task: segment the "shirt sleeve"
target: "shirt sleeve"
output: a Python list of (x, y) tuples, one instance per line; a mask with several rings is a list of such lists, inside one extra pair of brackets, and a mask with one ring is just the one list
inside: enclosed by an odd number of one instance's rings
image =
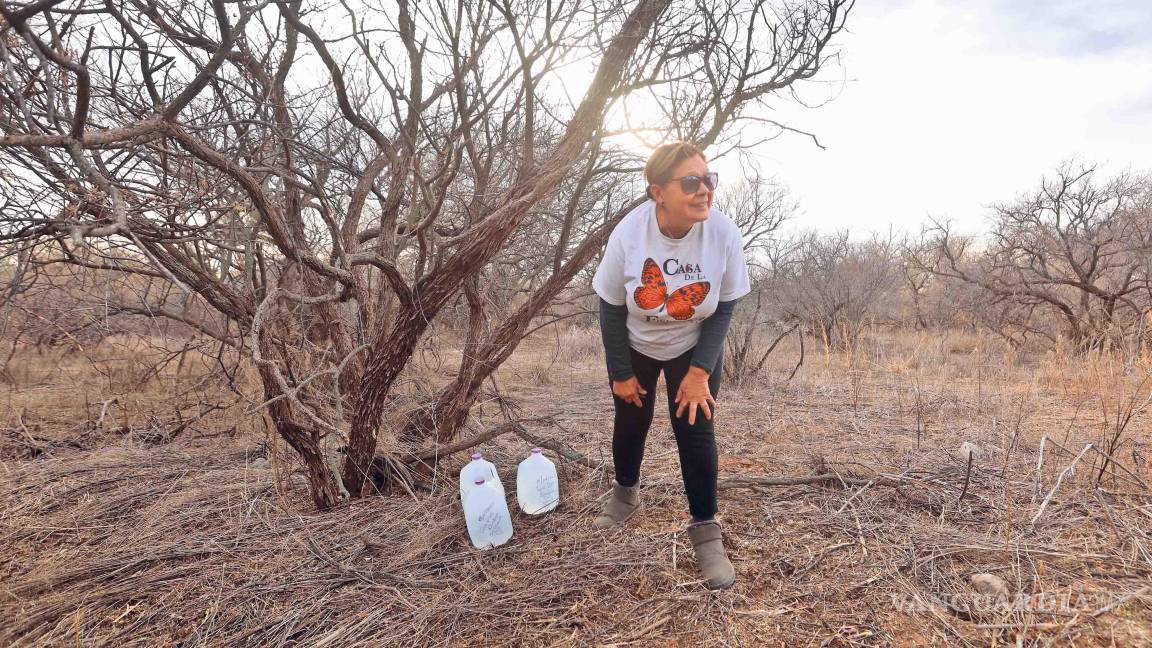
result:
[(712, 374), (716, 369), (737, 301), (719, 301), (714, 313), (703, 321), (701, 325), (699, 339), (692, 353), (691, 365), (701, 368)]
[(600, 325), (605, 352), (607, 369), (610, 378), (614, 381), (625, 380), (634, 375), (632, 366), (627, 327), (628, 310), (626, 306), (611, 304), (600, 298)]
[(626, 291), (624, 269), (624, 256), (623, 249), (618, 237), (613, 232), (608, 241), (605, 252), (595, 273), (592, 282), (593, 289), (603, 300), (614, 306), (626, 306)]
[(730, 239), (728, 244), (724, 274), (722, 279), (719, 296), (720, 302), (733, 301), (750, 293), (751, 285), (746, 258), (742, 243), (741, 236), (737, 230)]

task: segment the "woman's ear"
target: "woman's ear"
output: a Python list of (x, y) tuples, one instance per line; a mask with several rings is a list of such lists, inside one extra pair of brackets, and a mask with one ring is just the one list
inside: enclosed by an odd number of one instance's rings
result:
[(663, 198), (662, 195), (663, 190), (661, 186), (654, 184), (650, 184), (647, 189), (647, 193), (650, 198), (659, 204), (662, 203)]

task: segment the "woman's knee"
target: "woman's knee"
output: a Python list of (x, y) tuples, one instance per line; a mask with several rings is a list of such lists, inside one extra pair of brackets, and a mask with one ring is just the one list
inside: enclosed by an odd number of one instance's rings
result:
[(670, 400), (669, 405), (669, 415), (674, 430), (683, 431), (694, 436), (699, 435), (712, 435), (717, 415), (717, 408), (710, 406), (707, 415), (702, 407), (696, 408), (694, 424), (689, 422), (691, 413), (687, 407), (677, 416), (679, 405)]
[(678, 446), (698, 451), (702, 449), (714, 451), (715, 447), (715, 437), (714, 428), (710, 421), (698, 421), (694, 424), (689, 424), (685, 421), (679, 422), (674, 421), (672, 427)]

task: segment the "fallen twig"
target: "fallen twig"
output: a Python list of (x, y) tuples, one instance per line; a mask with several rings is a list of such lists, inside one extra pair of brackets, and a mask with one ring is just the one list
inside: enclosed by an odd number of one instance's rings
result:
[(595, 462), (560, 442), (534, 435), (517, 422), (512, 432), (536, 446), (551, 450), (560, 456), (569, 461), (583, 465), (589, 468), (603, 470), (610, 473), (614, 472), (612, 467), (600, 462)]
[(1076, 457), (1069, 466), (1062, 471), (1058, 477), (1057, 481), (1043, 501), (1038, 511), (1029, 524), (1034, 525), (1043, 514), (1053, 496), (1063, 482), (1064, 478), (1072, 472), (1079, 461), (1094, 445), (1089, 442)]
[(961, 502), (967, 493), (970, 483), (972, 470), (974, 459), (974, 453), (969, 451), (968, 456), (964, 485), (960, 494), (957, 499), (957, 503)]
[(865, 487), (873, 484), (894, 487), (900, 487), (901, 481), (885, 477), (879, 477), (871, 479), (863, 479), (843, 476), (837, 473), (824, 473), (815, 475), (799, 477), (738, 476), (720, 480), (717, 485), (719, 489), (740, 488), (753, 488), (761, 486), (780, 486), (831, 483)]
[(537, 418), (508, 421), (470, 437), (456, 442), (416, 452), (403, 458), (408, 461), (424, 461), (433, 460), (467, 450), (507, 433), (516, 431), (517, 426), (523, 427), (523, 423), (545, 421), (548, 417), (537, 417)]

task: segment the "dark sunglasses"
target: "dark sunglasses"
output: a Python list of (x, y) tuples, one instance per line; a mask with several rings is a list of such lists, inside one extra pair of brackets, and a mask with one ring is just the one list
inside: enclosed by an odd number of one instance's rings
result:
[(702, 176), (694, 175), (689, 175), (677, 178), (671, 178), (667, 182), (679, 181), (681, 190), (686, 194), (694, 194), (699, 190), (701, 183), (708, 187), (709, 191), (715, 191), (718, 181), (718, 173), (714, 172), (710, 172)]

